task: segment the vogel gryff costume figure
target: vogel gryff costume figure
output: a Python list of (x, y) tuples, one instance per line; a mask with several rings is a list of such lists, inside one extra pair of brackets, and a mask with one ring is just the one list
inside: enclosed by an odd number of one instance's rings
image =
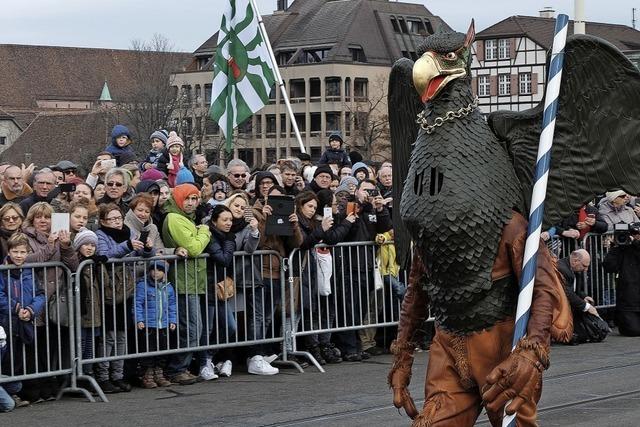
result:
[[(409, 286), (403, 302), (397, 338), (392, 347), (394, 363), (388, 377), (395, 407), (404, 408), (416, 426), (472, 426), (484, 407), (493, 426), (500, 426), (505, 405), (507, 414), (517, 413), (517, 426), (534, 426), (542, 385), (542, 372), (548, 368), (550, 340), (568, 341), (572, 333), (571, 314), (554, 263), (545, 246), (540, 245), (526, 336), (512, 349), (514, 323), (527, 229), (527, 216), (542, 120), (543, 102), (529, 111), (492, 113), (486, 122), (479, 110), (471, 86), (470, 65), (475, 34), (473, 21), (467, 33), (437, 33), (427, 37), (416, 62), (403, 58), (395, 63), (389, 81), (389, 105), (395, 182), (405, 181), (403, 186), (395, 186), (394, 225), (399, 263), (405, 265), (412, 240), (414, 247)], [(565, 74), (560, 91), (544, 219), (545, 225), (557, 223), (591, 198), (610, 189), (622, 188), (632, 194), (640, 194), (640, 170), (632, 165), (640, 159), (640, 147), (637, 143), (640, 132), (640, 73), (615, 47), (602, 40), (588, 36), (573, 36), (568, 39), (565, 52)], [(418, 412), (408, 391), (413, 357), (415, 331), (427, 316), (429, 307), (436, 320), (436, 334), (430, 349), (423, 408)]]

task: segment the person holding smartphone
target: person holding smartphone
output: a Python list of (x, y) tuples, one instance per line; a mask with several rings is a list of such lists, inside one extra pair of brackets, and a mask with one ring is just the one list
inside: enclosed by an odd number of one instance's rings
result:
[[(375, 255), (376, 249), (375, 245), (360, 244), (350, 247), (344, 251), (336, 251), (341, 255), (342, 277), (338, 278), (344, 289), (338, 289), (336, 293), (342, 301), (339, 301), (337, 327), (359, 325), (362, 318), (365, 323), (375, 320), (375, 313), (371, 316), (369, 305), (369, 293), (374, 291), (375, 285), (374, 273)], [(370, 242), (375, 240), (376, 234), (387, 232), (392, 228), (392, 224), (389, 212), (373, 180), (365, 179), (358, 184), (355, 194), (356, 202), (356, 219), (344, 240), (346, 242)], [(365, 350), (375, 346), (375, 342), (371, 337), (365, 342), (359, 343), (358, 334), (362, 340), (362, 335), (352, 331), (339, 332), (340, 345), (344, 361), (359, 361), (370, 356)]]
[(586, 204), (572, 213), (569, 217), (565, 218), (556, 228), (557, 234), (566, 237), (576, 239), (581, 239), (588, 233), (596, 233), (600, 234), (607, 231), (607, 223), (599, 212), (597, 208), (591, 204)]

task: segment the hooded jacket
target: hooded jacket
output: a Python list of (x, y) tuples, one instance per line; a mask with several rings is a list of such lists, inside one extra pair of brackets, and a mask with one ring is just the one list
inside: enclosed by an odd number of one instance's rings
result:
[(327, 164), (338, 164), (341, 166), (351, 166), (351, 161), (348, 155), (345, 150), (341, 148), (337, 149), (334, 149), (328, 146), (322, 155), (319, 161), (318, 160), (318, 165)]
[(181, 208), (185, 198), (192, 194), (199, 194), (197, 188), (190, 184), (181, 184), (174, 189), (173, 198), (166, 201), (163, 208), (167, 214), (163, 224), (162, 234), (165, 245), (173, 248), (181, 247), (187, 250), (189, 259), (174, 263), (169, 277), (175, 277), (176, 290), (178, 294), (205, 294), (207, 282), (206, 271), (206, 261), (202, 258), (191, 259), (202, 254), (210, 242), (211, 236), (208, 226), (204, 225), (195, 226), (195, 214), (186, 214)]
[(128, 157), (135, 157), (135, 153), (131, 147), (131, 143), (124, 147), (117, 146), (116, 140), (119, 136), (126, 135), (131, 141), (131, 134), (127, 127), (120, 125), (116, 125), (113, 129), (111, 135), (111, 144), (106, 147), (105, 151), (110, 153), (116, 160), (116, 164), (118, 167), (122, 166), (122, 157), (126, 152)]
[(135, 323), (144, 322), (146, 328), (156, 328), (161, 329), (166, 328), (171, 324), (177, 324), (177, 305), (176, 296), (172, 285), (166, 281), (160, 282), (156, 282), (148, 275), (145, 282), (144, 278), (136, 283), (135, 300), (135, 304), (133, 308), (133, 314), (135, 318)]
[(14, 326), (18, 319), (16, 310), (18, 304), (32, 313), (31, 320), (35, 319), (43, 312), (46, 301), (44, 290), (38, 285), (31, 268), (15, 268), (15, 269), (0, 271), (0, 325), (5, 326), (5, 332), (9, 332), (8, 326), (10, 316), (14, 318)]

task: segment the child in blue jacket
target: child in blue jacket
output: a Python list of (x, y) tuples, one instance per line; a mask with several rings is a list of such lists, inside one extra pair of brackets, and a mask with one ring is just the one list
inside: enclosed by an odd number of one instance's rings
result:
[[(163, 350), (167, 348), (167, 330), (175, 331), (177, 322), (177, 307), (176, 296), (173, 286), (165, 280), (168, 267), (167, 262), (160, 260), (150, 261), (149, 273), (136, 284), (134, 314), (138, 335), (138, 344), (141, 352)], [(166, 360), (161, 356), (143, 358), (139, 363), (144, 372), (142, 383), (144, 388), (166, 387), (172, 384), (164, 376), (163, 370)]]
[(131, 146), (132, 142), (131, 134), (128, 128), (124, 125), (116, 124), (112, 130), (111, 137), (111, 144), (106, 147), (105, 151), (110, 153), (116, 160), (116, 166), (121, 167), (124, 163), (122, 160), (123, 154), (125, 158), (135, 158), (135, 154)]
[(8, 254), (4, 266), (15, 268), (0, 271), (0, 324), (4, 329), (7, 335), (8, 346), (13, 353), (13, 371), (8, 364), (12, 358), (5, 356), (2, 372), (13, 372), (17, 375), (25, 373), (23, 362), (23, 351), (29, 367), (36, 358), (36, 348), (34, 344), (34, 320), (43, 312), (46, 302), (46, 297), (43, 289), (38, 286), (37, 280), (31, 268), (21, 268), (24, 264), (30, 248), (27, 236), (21, 233), (16, 233), (7, 240)]

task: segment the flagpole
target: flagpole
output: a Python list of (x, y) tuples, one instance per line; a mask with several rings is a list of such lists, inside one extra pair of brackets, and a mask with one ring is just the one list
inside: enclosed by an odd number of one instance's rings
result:
[(264, 40), (265, 40), (269, 54), (279, 87), (285, 103), (291, 122), (293, 128), (302, 153), (307, 153), (301, 137), (289, 100), (286, 88), (278, 67), (272, 47), (260, 13), (254, 0), (250, 0), (253, 9), (257, 15), (260, 31)]

